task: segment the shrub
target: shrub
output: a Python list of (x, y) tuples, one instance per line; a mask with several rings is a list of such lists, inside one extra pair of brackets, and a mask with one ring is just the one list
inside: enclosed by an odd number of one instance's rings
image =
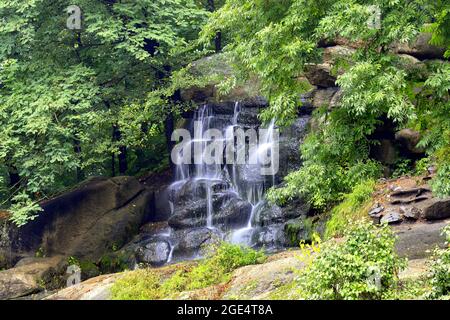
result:
[(218, 242), (212, 244), (205, 248), (206, 258), (193, 267), (182, 268), (169, 277), (163, 278), (150, 269), (139, 270), (127, 273), (112, 286), (112, 299), (123, 300), (147, 300), (169, 298), (175, 298), (180, 292), (204, 288), (213, 285), (228, 281), (233, 270), (242, 266), (261, 263), (265, 260), (265, 254), (261, 251), (256, 251), (250, 248), (240, 246), (224, 242)]
[(433, 259), (430, 266), (430, 273), (431, 291), (428, 295), (428, 298), (435, 299), (450, 299), (450, 224), (444, 228), (443, 233), (447, 240), (446, 244), (447, 248), (443, 249), (437, 249), (435, 250)]
[[(332, 111), (328, 116), (329, 122), (323, 123), (313, 132), (309, 134), (301, 146), (301, 153), (303, 161), (302, 167), (297, 171), (292, 172), (285, 177), (283, 188), (271, 188), (267, 195), (268, 200), (274, 203), (283, 204), (298, 197), (304, 198), (316, 209), (324, 211), (336, 202), (341, 201), (344, 195), (350, 192), (357, 184), (369, 179), (380, 177), (381, 169), (379, 163), (368, 158), (370, 147), (368, 141), (361, 132), (371, 132), (376, 123), (359, 122), (338, 109)], [(316, 113), (314, 117), (315, 121), (321, 119), (321, 115)], [(346, 140), (351, 136), (351, 141)], [(343, 125), (344, 122), (349, 126)]]
[(314, 249), (315, 254), (302, 255), (302, 259), (307, 265), (299, 271), (298, 290), (301, 297), (307, 299), (379, 299), (392, 297), (398, 282), (398, 272), (405, 266), (405, 262), (396, 255), (394, 246), (395, 238), (390, 228), (386, 225), (376, 226), (371, 223), (359, 221), (349, 225), (348, 231), (345, 232), (345, 238), (344, 242), (329, 241), (322, 244)]
[(394, 170), (392, 174), (393, 179), (394, 178), (398, 178), (402, 176), (405, 176), (413, 174), (412, 161), (411, 159), (402, 158), (397, 161), (394, 165)]
[(141, 269), (143, 270), (130, 271), (126, 272), (123, 277), (117, 280), (111, 288), (111, 295), (113, 300), (154, 300), (163, 298), (161, 288), (159, 276), (150, 269)]
[(201, 289), (216, 284), (228, 281), (232, 271), (242, 266), (262, 263), (266, 257), (262, 251), (256, 251), (250, 248), (232, 244), (225, 242), (217, 242), (205, 248), (206, 259), (202, 261), (194, 268), (188, 272), (181, 271), (176, 273), (175, 276), (168, 280), (164, 285), (171, 290), (180, 290), (178, 291)]

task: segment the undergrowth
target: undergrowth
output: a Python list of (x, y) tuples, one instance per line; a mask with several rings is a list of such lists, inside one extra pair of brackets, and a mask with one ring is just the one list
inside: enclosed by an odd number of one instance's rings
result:
[(326, 226), (325, 237), (330, 238), (336, 236), (342, 236), (350, 222), (367, 217), (367, 210), (370, 205), (369, 201), (375, 188), (375, 180), (367, 180), (356, 185), (351, 193), (344, 196), (344, 201), (332, 209), (330, 213), (330, 219), (327, 221)]
[(205, 250), (205, 259), (200, 261), (193, 266), (182, 267), (173, 274), (166, 276), (151, 269), (145, 269), (128, 272), (114, 284), (111, 290), (112, 299), (117, 300), (151, 300), (176, 298), (182, 292), (205, 288), (214, 285), (230, 281), (231, 273), (236, 269), (243, 266), (261, 263), (265, 261), (265, 254), (261, 251), (256, 251), (250, 248), (240, 246), (224, 242), (218, 242), (208, 246)]

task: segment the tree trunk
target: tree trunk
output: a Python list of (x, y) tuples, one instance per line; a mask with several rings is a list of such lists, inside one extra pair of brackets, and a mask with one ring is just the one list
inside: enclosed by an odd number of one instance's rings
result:
[(121, 175), (125, 175), (128, 169), (127, 158), (127, 150), (126, 146), (120, 146), (119, 149), (120, 152), (118, 156), (119, 166), (119, 174)]
[(112, 177), (115, 177), (116, 173), (115, 164), (116, 159), (115, 161), (115, 155), (116, 154), (112, 153), (111, 158), (111, 173)]
[(17, 168), (16, 168), (13, 166), (9, 167), (8, 166), (9, 183), (9, 187), (12, 188), (17, 188), (20, 181), (20, 176), (19, 176)]
[(75, 134), (75, 138), (73, 139), (73, 143), (74, 151), (76, 155), (79, 162), (77, 165), (76, 170), (76, 176), (77, 182), (84, 180), (84, 174), (81, 167), (81, 143), (77, 136)]
[(222, 34), (221, 32), (217, 32), (215, 38), (215, 51), (216, 53), (220, 53), (222, 49)]
[[(119, 174), (121, 175), (125, 175), (128, 168), (127, 159), (127, 150), (126, 146), (122, 145), (119, 145), (118, 163), (119, 165)], [(116, 142), (120, 142), (121, 138), (121, 134), (119, 126), (117, 124), (113, 125), (113, 141)], [(113, 175), (115, 175), (115, 167), (114, 165), (113, 171)]]
[[(214, 42), (215, 46), (215, 52), (217, 53), (221, 52), (222, 48), (222, 36), (221, 32), (217, 32), (215, 36)], [(208, 0), (208, 9), (210, 12), (214, 12), (216, 10), (215, 5), (215, 1), (213, 0)]]

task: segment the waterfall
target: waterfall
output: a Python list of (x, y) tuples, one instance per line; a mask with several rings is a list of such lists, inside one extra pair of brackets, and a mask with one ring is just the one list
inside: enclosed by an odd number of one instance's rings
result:
[[(205, 227), (211, 230), (219, 230), (229, 242), (252, 245), (253, 219), (264, 201), (264, 195), (266, 190), (275, 184), (275, 175), (267, 177), (261, 174), (261, 165), (259, 161), (262, 156), (269, 156), (273, 161), (274, 153), (273, 149), (275, 138), (275, 121), (271, 122), (264, 134), (260, 134), (256, 149), (247, 149), (245, 144), (232, 149), (233, 160), (237, 160), (239, 151), (244, 148), (246, 160), (249, 160), (245, 164), (234, 161), (230, 163), (217, 163), (209, 164), (205, 161), (209, 145), (213, 142), (213, 138), (207, 134), (212, 129), (220, 132), (223, 140), (214, 140), (229, 143), (235, 147), (235, 133), (239, 128), (243, 133), (247, 128), (239, 122), (240, 116), (243, 111), (240, 102), (235, 102), (232, 117), (225, 114), (215, 115), (214, 110), (211, 106), (205, 105), (199, 108), (194, 114), (189, 126), (189, 130), (193, 139), (189, 142), (189, 146), (193, 160), (193, 164), (178, 163), (176, 167), (176, 181), (172, 184), (171, 189), (177, 191), (189, 184), (194, 192), (192, 202), (206, 200), (206, 208)], [(232, 227), (222, 223), (216, 224), (218, 212), (220, 205), (215, 205), (221, 195), (225, 201), (232, 196), (240, 201), (251, 205), (251, 211), (246, 222), (237, 227)], [(176, 203), (170, 202), (172, 215), (176, 210)], [(183, 153), (181, 149), (177, 155), (177, 159), (183, 159)], [(202, 199), (197, 199), (198, 194), (202, 195)], [(172, 247), (170, 257), (172, 260)]]

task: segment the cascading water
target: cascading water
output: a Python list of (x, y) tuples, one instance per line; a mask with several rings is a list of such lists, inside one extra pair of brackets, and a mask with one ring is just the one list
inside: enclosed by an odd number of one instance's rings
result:
[[(233, 116), (225, 120), (215, 116), (212, 108), (206, 105), (197, 110), (190, 125), (190, 131), (194, 138), (190, 143), (189, 147), (194, 151), (194, 164), (178, 164), (176, 168), (176, 182), (170, 187), (174, 190), (179, 190), (187, 184), (195, 184), (200, 186), (193, 189), (205, 189), (206, 211), (206, 227), (210, 229), (220, 229), (226, 239), (234, 243), (251, 245), (251, 238), (253, 229), (252, 222), (258, 209), (264, 201), (264, 194), (267, 189), (275, 184), (275, 174), (270, 175), (268, 179), (260, 173), (261, 167), (259, 160), (263, 154), (270, 154), (273, 161), (274, 153), (274, 134), (275, 126), (273, 120), (268, 128), (265, 135), (261, 135), (256, 149), (246, 150), (246, 145), (239, 145), (233, 151), (233, 164), (207, 164), (205, 158), (208, 146), (214, 139), (206, 134), (208, 130), (215, 129), (220, 130), (224, 139), (219, 142), (235, 143), (235, 130), (245, 128), (239, 124), (239, 117), (241, 110), (240, 102), (235, 102)], [(222, 184), (221, 192), (230, 195), (236, 195), (251, 205), (251, 211), (243, 226), (235, 228), (222, 223), (219, 227), (214, 224), (215, 217), (218, 213), (214, 201), (214, 187), (218, 184)], [(249, 163), (237, 163), (237, 153), (242, 150), (238, 148), (244, 148), (245, 156)], [(182, 149), (177, 156), (179, 160), (183, 158)], [(172, 215), (174, 211), (174, 204), (171, 202)], [(224, 188), (223, 181), (227, 182)]]
[[(269, 251), (276, 251), (294, 245), (292, 236), (305, 237), (302, 227), (309, 211), (309, 206), (300, 200), (288, 206), (281, 207), (269, 203), (264, 199), (267, 189), (277, 184), (280, 178), (287, 175), (289, 171), (297, 170), (301, 164), (298, 145), (306, 134), (310, 115), (299, 115), (294, 124), (279, 135), (273, 120), (263, 131), (257, 115), (267, 104), (263, 101), (251, 100), (244, 104), (224, 102), (212, 105), (204, 105), (194, 112), (186, 115), (186, 125), (179, 131), (174, 131), (174, 139), (178, 141), (172, 153), (172, 160), (176, 162), (175, 181), (163, 192), (155, 195), (159, 201), (158, 212), (166, 217), (165, 220), (156, 220), (149, 231), (142, 236), (143, 247), (139, 247), (137, 260), (157, 266), (168, 263), (200, 257), (202, 247), (217, 238), (234, 243), (264, 248)], [(221, 141), (218, 148), (209, 148)], [(298, 234), (293, 236), (291, 230)]]

